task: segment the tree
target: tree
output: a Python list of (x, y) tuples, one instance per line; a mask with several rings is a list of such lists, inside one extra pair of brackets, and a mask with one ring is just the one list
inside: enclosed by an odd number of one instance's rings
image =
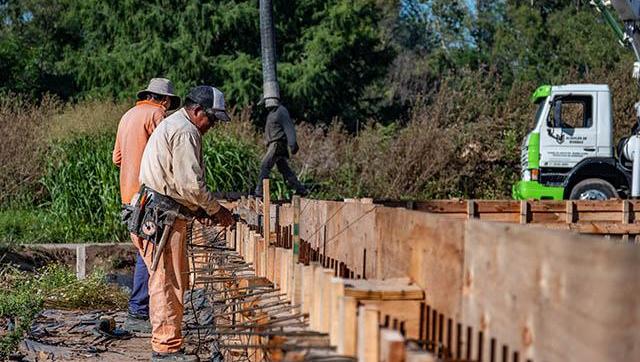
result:
[[(15, 84), (12, 90), (22, 91), (30, 87), (74, 97), (131, 97), (150, 77), (165, 76), (173, 80), (181, 94), (196, 84), (213, 84), (225, 91), (230, 103), (243, 106), (259, 101), (262, 90), (258, 4), (258, 0), (203, 2), (194, 0), (116, 1), (81, 0), (50, 0), (46, 5), (37, 0), (19, 0), (2, 8), (2, 17), (11, 20), (0, 42), (0, 58), (8, 78), (3, 84)], [(349, 120), (366, 115), (364, 90), (370, 83), (383, 76), (392, 54), (382, 42), (378, 24), (380, 14), (374, 0), (300, 0), (296, 1), (274, 0), (281, 86), (284, 100), (295, 116), (314, 121), (342, 117)], [(48, 80), (55, 75), (72, 81), (62, 90)], [(22, 57), (18, 44), (27, 44), (28, 56)]]

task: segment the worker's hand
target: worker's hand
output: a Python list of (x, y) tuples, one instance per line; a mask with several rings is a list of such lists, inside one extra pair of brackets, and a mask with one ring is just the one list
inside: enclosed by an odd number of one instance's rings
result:
[(294, 155), (298, 152), (299, 148), (298, 143), (297, 145), (297, 141), (295, 144), (290, 147), (291, 151), (291, 154)]
[(224, 207), (221, 206), (219, 211), (214, 215), (215, 219), (221, 226), (226, 227), (230, 226), (234, 224), (235, 224), (235, 220), (232, 214), (229, 210)]

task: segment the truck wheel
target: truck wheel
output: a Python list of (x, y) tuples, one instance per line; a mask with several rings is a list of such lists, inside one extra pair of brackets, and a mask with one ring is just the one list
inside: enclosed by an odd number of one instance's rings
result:
[(595, 178), (586, 179), (575, 185), (571, 191), (570, 196), (570, 200), (605, 200), (619, 197), (617, 192), (613, 186), (608, 182), (604, 180)]

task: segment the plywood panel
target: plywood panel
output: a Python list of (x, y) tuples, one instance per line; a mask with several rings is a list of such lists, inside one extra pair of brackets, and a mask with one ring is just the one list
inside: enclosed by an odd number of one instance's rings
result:
[(612, 243), (589, 237), (523, 227), (470, 221), (466, 228), (465, 263), (465, 283), (463, 291), (463, 322), (489, 333), (503, 343), (520, 350), (522, 360), (529, 358), (538, 361), (623, 361), (640, 360), (640, 278), (640, 249), (633, 245)]
[(456, 317), (459, 312), (462, 288), (463, 265), (464, 221), (426, 213), (400, 209), (382, 208), (377, 211), (377, 227), (381, 253), (378, 263), (380, 269), (379, 278), (388, 278), (408, 276), (425, 290), (427, 302), (450, 317)]

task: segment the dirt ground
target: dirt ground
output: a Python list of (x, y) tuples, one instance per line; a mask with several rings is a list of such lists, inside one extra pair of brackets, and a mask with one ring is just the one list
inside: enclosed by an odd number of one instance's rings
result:
[[(48, 309), (40, 313), (32, 324), (31, 333), (19, 346), (19, 353), (22, 360), (31, 362), (40, 361), (105, 361), (110, 362), (149, 361), (151, 356), (150, 334), (136, 333), (125, 339), (107, 338), (96, 330), (96, 322), (103, 316), (112, 316), (116, 323), (116, 329), (123, 327), (127, 315), (127, 311), (89, 311)], [(193, 292), (193, 303), (191, 299), (192, 294), (189, 290), (185, 295), (185, 307), (183, 325), (183, 334), (185, 338), (184, 349), (189, 353), (193, 353), (198, 343), (197, 335), (191, 333), (188, 327), (200, 323), (204, 324), (211, 323), (211, 315), (204, 294), (199, 289)], [(199, 356), (202, 360), (209, 360), (210, 352), (205, 346), (201, 345)]]
[(24, 356), (23, 361), (136, 361), (149, 360), (151, 351), (150, 346), (150, 335), (146, 334), (134, 335), (127, 339), (108, 339), (96, 331), (96, 320), (103, 315), (113, 316), (120, 327), (126, 317), (125, 311), (113, 312), (90, 311), (92, 312), (51, 310), (45, 310), (38, 317), (32, 326), (32, 335), (27, 338), (20, 343), (19, 352)]

